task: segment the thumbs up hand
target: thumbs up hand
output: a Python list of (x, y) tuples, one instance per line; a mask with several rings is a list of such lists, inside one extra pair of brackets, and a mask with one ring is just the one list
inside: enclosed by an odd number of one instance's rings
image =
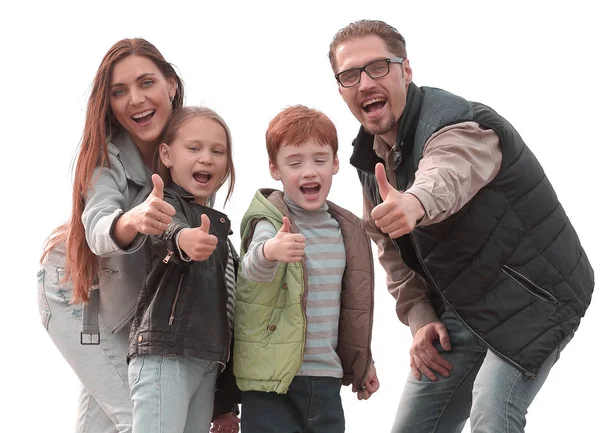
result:
[(209, 234), (210, 224), (210, 220), (206, 214), (201, 214), (201, 227), (182, 229), (178, 238), (179, 247), (194, 261), (203, 261), (209, 258), (215, 250), (218, 244), (218, 239), (216, 236)]
[(305, 236), (298, 233), (291, 233), (290, 228), (291, 224), (287, 217), (283, 217), (283, 224), (281, 228), (275, 236), (264, 243), (263, 252), (266, 259), (270, 261), (278, 261), (288, 263), (292, 263), (300, 261), (304, 255), (305, 243)]
[(412, 231), (417, 223), (424, 215), (424, 209), (421, 203), (416, 197), (411, 194), (403, 193), (398, 191), (388, 182), (383, 164), (378, 163), (375, 168), (375, 175), (381, 197), (383, 202), (372, 209), (371, 215), (376, 225), (382, 232), (387, 234), (392, 238), (398, 238)]
[(162, 178), (157, 174), (152, 175), (153, 190), (143, 203), (133, 208), (126, 213), (127, 217), (132, 223), (136, 231), (143, 234), (152, 235), (161, 235), (170, 224), (175, 213), (173, 206), (163, 200), (164, 194), (164, 184)]

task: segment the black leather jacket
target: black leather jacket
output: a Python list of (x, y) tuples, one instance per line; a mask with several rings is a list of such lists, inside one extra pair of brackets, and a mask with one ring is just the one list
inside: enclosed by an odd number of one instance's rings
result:
[[(229, 359), (230, 349), (230, 336), (226, 309), (227, 295), (225, 276), (229, 247), (230, 222), (225, 214), (194, 202), (194, 197), (172, 182), (164, 191), (164, 200), (174, 206), (176, 213), (171, 224), (161, 236), (149, 236), (146, 245), (146, 280), (141, 290), (131, 330), (128, 358), (140, 355), (181, 355), (219, 362), (225, 365)], [(181, 229), (199, 227), (202, 213), (210, 218), (210, 232), (220, 240), (213, 254), (205, 261), (192, 261), (177, 247), (176, 238)], [(233, 251), (233, 255), (236, 260), (238, 255)]]

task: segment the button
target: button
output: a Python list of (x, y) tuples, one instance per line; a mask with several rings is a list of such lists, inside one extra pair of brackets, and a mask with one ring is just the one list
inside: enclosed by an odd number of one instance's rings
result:
[(268, 326), (268, 330), (272, 332), (274, 332), (276, 329), (276, 325), (274, 324), (272, 324)]
[(289, 289), (288, 288), (288, 286), (286, 282), (285, 281), (282, 285), (282, 289), (285, 290)]
[(138, 342), (142, 343), (141, 342), (143, 341), (143, 337), (144, 336), (140, 335), (138, 337)]
[(225, 218), (221, 217), (220, 220), (221, 223), (225, 223)]

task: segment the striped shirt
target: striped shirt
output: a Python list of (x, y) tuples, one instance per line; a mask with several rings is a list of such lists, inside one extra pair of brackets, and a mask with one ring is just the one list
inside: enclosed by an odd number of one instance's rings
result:
[[(290, 212), (290, 219), (306, 239), (306, 244), (304, 258), (306, 263), (308, 286), (306, 313), (307, 325), (306, 342), (303, 362), (298, 375), (303, 376), (324, 376), (340, 378), (344, 376), (341, 361), (336, 351), (338, 339), (338, 330), (340, 311), (341, 283), (346, 264), (345, 248), (339, 224), (329, 213), (327, 203), (313, 211), (307, 211), (293, 203), (288, 196), (284, 194), (284, 200)], [(279, 262), (269, 262), (263, 255), (263, 243), (277, 235), (275, 228), (269, 221), (262, 220), (256, 226), (252, 240), (244, 257), (241, 272), (247, 280), (257, 282), (270, 282), (274, 278)]]

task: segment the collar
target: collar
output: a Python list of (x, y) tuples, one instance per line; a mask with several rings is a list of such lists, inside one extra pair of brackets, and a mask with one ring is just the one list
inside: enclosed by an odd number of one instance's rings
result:
[(122, 162), (125, 168), (127, 178), (140, 186), (145, 186), (150, 182), (151, 172), (144, 164), (140, 153), (137, 147), (129, 135), (125, 131), (121, 131), (109, 139), (109, 152), (111, 149), (111, 143), (114, 152)]
[[(412, 150), (413, 139), (419, 114), (422, 95), (422, 91), (412, 82), (408, 89), (405, 108), (399, 120), (396, 138), (394, 159), (395, 163), (394, 170), (399, 165), (402, 158), (402, 154)], [(374, 136), (368, 132), (361, 126), (357, 135), (352, 144), (354, 148), (349, 162), (356, 168), (369, 173), (374, 173), (375, 165), (380, 162), (384, 163), (383, 159), (379, 158), (373, 150), (374, 142)]]

